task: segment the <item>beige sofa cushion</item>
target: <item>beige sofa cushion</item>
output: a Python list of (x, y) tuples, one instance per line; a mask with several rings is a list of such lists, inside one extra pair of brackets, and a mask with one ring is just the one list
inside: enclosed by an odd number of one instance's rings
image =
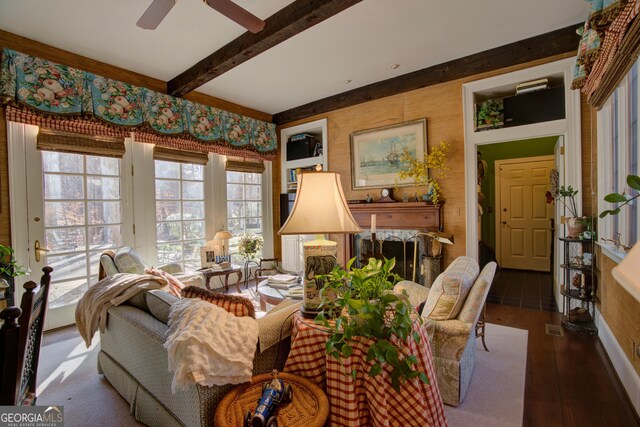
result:
[(145, 266), (144, 262), (140, 256), (136, 251), (129, 247), (123, 247), (118, 250), (114, 258), (114, 262), (118, 270), (123, 273), (138, 274), (143, 274), (144, 272)]
[(432, 320), (446, 320), (455, 319), (458, 315), (465, 300), (479, 273), (479, 267), (474, 259), (467, 257), (458, 257), (434, 282), (429, 293), (424, 307), (422, 312), (422, 316)]

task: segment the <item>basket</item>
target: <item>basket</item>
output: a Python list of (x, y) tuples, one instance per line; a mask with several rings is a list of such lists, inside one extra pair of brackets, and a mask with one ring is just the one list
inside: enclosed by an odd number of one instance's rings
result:
[[(277, 376), (291, 386), (293, 390), (293, 399), (291, 403), (279, 405), (277, 416), (278, 427), (323, 427), (329, 413), (329, 404), (327, 396), (320, 387), (308, 380), (299, 376), (281, 372)], [(270, 372), (253, 377), (250, 383), (241, 384), (232, 389), (219, 403), (215, 413), (215, 425), (221, 427), (240, 427), (244, 425), (244, 420), (248, 411), (253, 412), (262, 393), (262, 385), (273, 378)]]

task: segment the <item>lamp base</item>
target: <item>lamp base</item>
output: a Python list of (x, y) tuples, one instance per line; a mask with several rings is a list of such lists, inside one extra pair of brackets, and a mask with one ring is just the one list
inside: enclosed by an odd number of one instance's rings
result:
[(316, 317), (320, 312), (321, 311), (311, 308), (306, 308), (302, 306), (301, 305), (300, 312), (303, 318), (310, 319), (315, 319)]

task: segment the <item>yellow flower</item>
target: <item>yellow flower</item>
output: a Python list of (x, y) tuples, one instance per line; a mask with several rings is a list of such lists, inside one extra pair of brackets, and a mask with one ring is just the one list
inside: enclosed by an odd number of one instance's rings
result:
[(432, 148), (431, 153), (425, 153), (422, 160), (413, 157), (407, 148), (404, 148), (401, 157), (401, 163), (406, 164), (406, 169), (400, 171), (396, 180), (396, 187), (399, 180), (412, 179), (415, 186), (429, 186), (428, 194), (431, 195), (430, 200), (434, 203), (438, 203), (441, 196), (441, 191), (440, 186), (436, 179), (445, 178), (449, 168), (447, 164), (447, 155), (450, 148), (450, 144), (444, 141)]

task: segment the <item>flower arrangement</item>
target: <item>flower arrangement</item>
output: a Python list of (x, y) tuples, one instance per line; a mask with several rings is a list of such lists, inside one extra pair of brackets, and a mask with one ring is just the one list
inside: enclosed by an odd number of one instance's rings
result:
[(247, 260), (253, 260), (255, 257), (257, 252), (261, 249), (263, 244), (263, 240), (262, 236), (256, 235), (252, 233), (248, 232), (243, 234), (239, 237), (238, 246), (238, 252)]
[(400, 161), (408, 167), (399, 172), (396, 182), (396, 187), (399, 180), (412, 179), (415, 186), (428, 186), (428, 192), (422, 198), (426, 201), (438, 203), (442, 195), (440, 186), (437, 179), (446, 178), (446, 173), (449, 169), (447, 162), (447, 155), (450, 148), (450, 143), (443, 141), (431, 149), (431, 153), (425, 153), (423, 159), (418, 159), (411, 155), (407, 148), (403, 148)]
[(561, 186), (554, 195), (551, 191), (547, 191), (546, 196), (547, 200), (547, 204), (553, 203), (553, 200), (557, 200), (563, 204), (567, 209), (571, 215), (571, 217), (577, 217), (581, 216), (577, 214), (577, 207), (575, 197), (578, 193), (578, 190), (574, 190), (572, 186), (564, 187), (566, 186)]

